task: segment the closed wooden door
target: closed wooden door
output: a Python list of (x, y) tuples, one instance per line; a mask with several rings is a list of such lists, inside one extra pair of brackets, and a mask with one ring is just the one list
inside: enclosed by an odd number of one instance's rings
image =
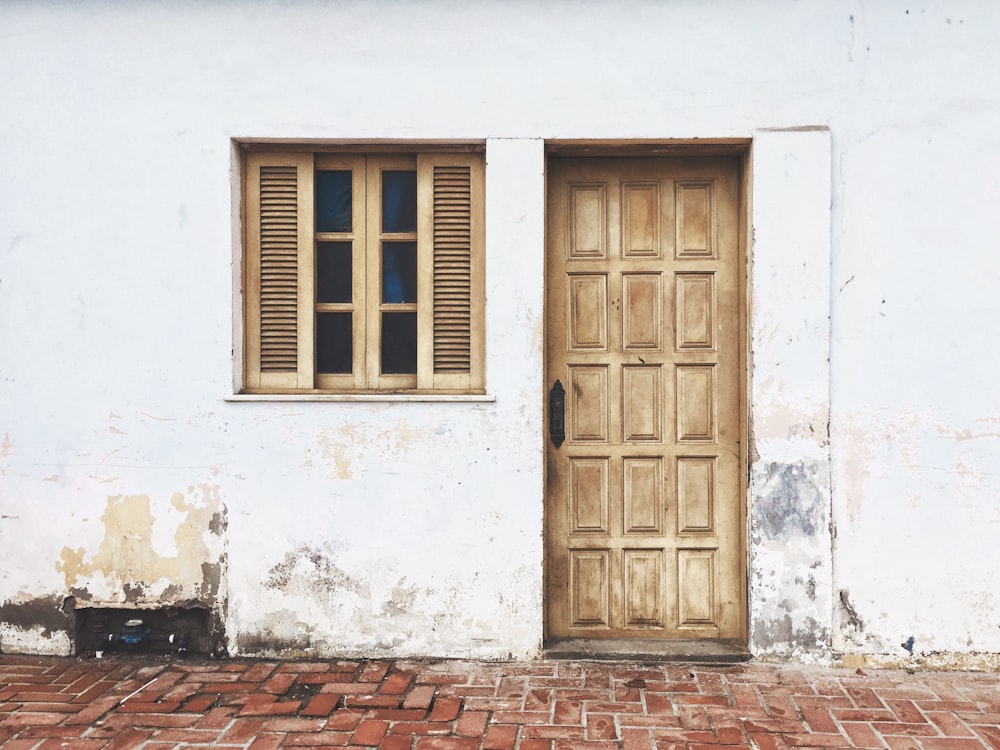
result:
[(742, 335), (739, 156), (704, 158), (550, 158), (547, 179), (547, 388), (558, 382), (566, 393), (561, 409), (558, 394), (550, 395), (548, 431), (564, 422), (564, 442), (547, 434), (546, 539), (546, 613), (548, 638), (745, 638), (745, 587), (743, 498)]

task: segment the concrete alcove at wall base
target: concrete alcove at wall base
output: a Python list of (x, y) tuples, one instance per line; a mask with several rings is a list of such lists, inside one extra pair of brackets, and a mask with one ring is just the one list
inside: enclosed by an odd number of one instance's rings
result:
[[(179, 606), (155, 609), (87, 608), (75, 609), (74, 654), (78, 656), (93, 655), (97, 652), (112, 653), (145, 654), (214, 655), (221, 646), (213, 642), (210, 625), (211, 613), (208, 608), (196, 606), (186, 607)], [(130, 620), (134, 627), (126, 627)], [(135, 625), (135, 621), (141, 621), (141, 625)]]

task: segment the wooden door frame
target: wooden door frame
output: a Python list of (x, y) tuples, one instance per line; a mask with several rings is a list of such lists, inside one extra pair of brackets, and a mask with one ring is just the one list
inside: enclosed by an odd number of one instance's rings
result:
[[(751, 394), (750, 267), (750, 249), (752, 245), (751, 160), (752, 141), (748, 138), (699, 140), (681, 139), (656, 140), (640, 139), (608, 140), (546, 140), (544, 153), (545, 175), (543, 193), (547, 203), (549, 166), (552, 158), (690, 157), (739, 156), (740, 186), (738, 213), (738, 270), (741, 327), (739, 332), (740, 420), (742, 437), (740, 443), (740, 475), (744, 480), (741, 486), (740, 521), (742, 532), (740, 536), (742, 633), (740, 639), (742, 647), (749, 646), (750, 532), (749, 520), (750, 486), (750, 398)], [(547, 597), (548, 543), (543, 544), (543, 645), (550, 645), (549, 601)], [(543, 278), (543, 352), (547, 351), (549, 309), (548, 278)], [(548, 535), (547, 501), (549, 484), (548, 464), (545, 460), (543, 482), (543, 534)], [(542, 395), (544, 416), (548, 420), (548, 357), (544, 356)], [(543, 251), (547, 257), (542, 267), (546, 269), (549, 240), (548, 213), (545, 209), (545, 239)], [(547, 420), (542, 429), (542, 452), (546, 451), (549, 438)], [(609, 652), (615, 648), (609, 643)]]

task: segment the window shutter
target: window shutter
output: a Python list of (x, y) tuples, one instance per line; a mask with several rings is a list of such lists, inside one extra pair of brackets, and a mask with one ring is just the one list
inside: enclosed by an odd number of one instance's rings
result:
[(308, 154), (249, 154), (246, 161), (245, 225), (247, 230), (247, 247), (244, 302), (247, 314), (245, 387), (250, 390), (259, 389), (308, 388), (312, 386), (312, 278), (312, 159)]
[(422, 286), (429, 298), (421, 299), (418, 323), (422, 323), (418, 336), (430, 336), (431, 345), (421, 347), (421, 360), (418, 364), (418, 388), (476, 390), (484, 387), (483, 370), (484, 297), (483, 286), (483, 161), (481, 155), (453, 155), (423, 154), (418, 157), (418, 179), (420, 186), (421, 204), (419, 233), (421, 268), (428, 282)]

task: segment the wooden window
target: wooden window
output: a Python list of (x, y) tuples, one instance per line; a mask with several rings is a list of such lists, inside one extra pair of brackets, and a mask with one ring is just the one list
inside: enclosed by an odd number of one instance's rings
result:
[(484, 161), (481, 153), (352, 154), (259, 150), (244, 155), (244, 393), (366, 393), (393, 392), (484, 393), (484, 255), (483, 225)]

